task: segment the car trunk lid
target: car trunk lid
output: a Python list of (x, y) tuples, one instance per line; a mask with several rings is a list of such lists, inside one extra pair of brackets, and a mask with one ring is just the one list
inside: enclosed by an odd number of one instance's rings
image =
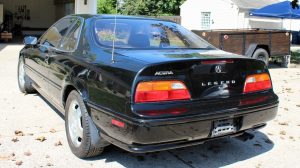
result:
[(244, 86), (245, 80), (248, 75), (261, 73), (268, 72), (266, 67), (263, 62), (251, 59), (239, 58), (210, 58), (208, 59), (176, 60), (172, 62), (164, 62), (157, 64), (151, 65), (146, 68), (140, 72), (139, 77), (137, 82), (140, 80), (179, 80), (184, 82), (189, 90), (192, 100), (206, 99), (221, 98), (227, 98), (235, 96), (242, 95)]

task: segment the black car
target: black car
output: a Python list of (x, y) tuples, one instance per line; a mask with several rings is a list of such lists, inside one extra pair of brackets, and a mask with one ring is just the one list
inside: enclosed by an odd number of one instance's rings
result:
[(251, 131), (261, 128), (270, 120), (276, 116), (278, 105), (278, 98), (273, 91), (269, 72), (264, 62), (218, 50), (196, 35), (175, 23), (156, 19), (126, 16), (102, 15), (72, 15), (63, 18), (49, 28), (41, 38), (25, 37), (25, 46), (20, 53), (18, 71), (18, 77), (19, 87), (22, 92), (30, 93), (37, 91), (65, 115), (65, 123), (66, 133), (70, 148), (75, 155), (81, 158), (91, 157), (100, 154), (106, 145), (113, 144), (131, 152), (140, 153), (164, 150), (200, 144), (210, 140), (225, 137), (236, 137), (251, 138)]

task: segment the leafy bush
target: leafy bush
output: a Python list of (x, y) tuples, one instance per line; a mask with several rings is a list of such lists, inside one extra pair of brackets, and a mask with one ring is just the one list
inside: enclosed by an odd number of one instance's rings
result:
[(300, 51), (298, 52), (291, 52), (291, 62), (294, 63), (300, 64)]
[(116, 0), (98, 0), (97, 3), (97, 13), (100, 14), (114, 14), (116, 13), (115, 8)]

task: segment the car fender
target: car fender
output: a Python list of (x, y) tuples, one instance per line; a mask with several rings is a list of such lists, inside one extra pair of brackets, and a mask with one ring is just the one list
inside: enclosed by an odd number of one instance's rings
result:
[(80, 80), (75, 78), (69, 77), (67, 77), (64, 82), (62, 89), (61, 95), (62, 101), (63, 106), (65, 106), (65, 103), (67, 99), (68, 95), (72, 90), (76, 90), (82, 97), (85, 103), (87, 103), (86, 102), (88, 98), (88, 92), (86, 87), (84, 83)]

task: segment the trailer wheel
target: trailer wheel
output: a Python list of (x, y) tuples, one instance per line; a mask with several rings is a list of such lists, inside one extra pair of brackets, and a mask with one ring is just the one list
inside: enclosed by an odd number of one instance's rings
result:
[(268, 66), (269, 60), (269, 55), (268, 53), (265, 49), (259, 48), (257, 49), (256, 49), (252, 56), (252, 58), (253, 58), (264, 61), (267, 66)]
[(284, 56), (282, 58), (282, 62), (281, 66), (285, 68), (289, 68), (290, 64), (290, 60), (291, 56), (289, 55)]

